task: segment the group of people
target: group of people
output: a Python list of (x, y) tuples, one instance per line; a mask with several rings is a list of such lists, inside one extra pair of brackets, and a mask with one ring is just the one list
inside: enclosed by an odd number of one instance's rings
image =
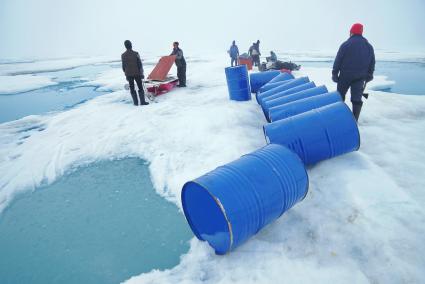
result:
[[(252, 43), (248, 51), (248, 56), (252, 59), (253, 65), (259, 67), (261, 63), (260, 60), (261, 53), (260, 50), (260, 40), (257, 40), (257, 42)], [(231, 67), (239, 65), (239, 56), (240, 56), (238, 47), (236, 44), (235, 40), (234, 40), (228, 52), (231, 59)], [(267, 60), (273, 62), (277, 62), (277, 57), (276, 55), (272, 50), (269, 57), (267, 57)]]
[[(260, 55), (261, 57), (260, 49), (259, 44), (260, 46), (260, 42), (258, 39), (257, 42), (254, 42), (248, 51), (248, 55), (252, 58), (254, 66), (259, 66), (260, 64)], [(239, 64), (239, 50), (237, 45), (236, 44), (235, 40), (234, 40), (228, 52), (231, 59), (231, 66), (238, 66)]]
[[(367, 83), (373, 80), (373, 76), (375, 68), (375, 56), (373, 47), (363, 36), (363, 24), (357, 23), (350, 28), (350, 37), (340, 46), (333, 65), (332, 74), (332, 79), (337, 85), (337, 90), (340, 94), (344, 102), (349, 88), (351, 91), (351, 100), (353, 114), (357, 122), (363, 105), (362, 97)], [(131, 95), (135, 106), (139, 104), (135, 88), (134, 81), (137, 83), (140, 105), (147, 105), (144, 96), (143, 84), (144, 74), (143, 65), (138, 52), (132, 50), (132, 43), (127, 39), (124, 43), (126, 50), (122, 55), (122, 68), (129, 83)], [(172, 54), (176, 56), (175, 63), (177, 67), (177, 74), (179, 81), (179, 87), (186, 87), (186, 62), (182, 51), (179, 47), (179, 43), (174, 41)], [(260, 66), (260, 42), (258, 39), (249, 49), (248, 55), (253, 59), (254, 66)], [(234, 40), (229, 50), (229, 54), (231, 58), (231, 66), (238, 65), (239, 50)], [(269, 58), (272, 62), (277, 60), (276, 54), (272, 51)]]
[[(144, 72), (142, 61), (140, 57), (139, 53), (133, 50), (131, 41), (127, 40), (124, 43), (126, 50), (121, 56), (122, 64), (122, 69), (129, 83), (130, 93), (132, 97), (135, 106), (139, 105), (146, 105), (150, 104), (145, 100), (145, 95), (143, 86)], [(173, 49), (170, 55), (176, 56), (175, 61), (177, 68), (177, 75), (179, 82), (178, 87), (186, 87), (186, 62), (184, 57), (183, 52), (179, 47), (179, 43), (174, 41), (173, 45)], [(135, 81), (138, 88), (138, 98), (135, 88)]]

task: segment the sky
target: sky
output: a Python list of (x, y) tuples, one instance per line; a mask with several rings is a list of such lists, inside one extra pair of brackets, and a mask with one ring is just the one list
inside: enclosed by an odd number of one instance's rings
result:
[(164, 0), (128, 0), (124, 1), (112, 0), (0, 0), (0, 59), (19, 58), (54, 58), (58, 57), (106, 55), (119, 57), (123, 50), (123, 40), (130, 39), (133, 43), (133, 47), (141, 53), (149, 53), (157, 55), (166, 55), (170, 53), (173, 41), (179, 41), (186, 54), (202, 55), (203, 53), (226, 52), (234, 39), (242, 52), (247, 51), (251, 43), (259, 39), (263, 50), (290, 51), (336, 51), (341, 43), (348, 38), (349, 29), (354, 22), (364, 23), (364, 35), (377, 50), (412, 52), (425, 52), (425, 0), (358, 0), (354, 1), (336, 0), (264, 0), (260, 1), (220, 0), (211, 1), (193, 0), (168, 1)]

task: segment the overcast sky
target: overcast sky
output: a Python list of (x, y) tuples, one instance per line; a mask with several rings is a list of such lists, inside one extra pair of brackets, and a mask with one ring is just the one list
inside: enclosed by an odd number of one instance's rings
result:
[(226, 51), (234, 38), (237, 42), (241, 51), (245, 51), (254, 40), (261, 39), (262, 50), (319, 50), (335, 51), (347, 37), (350, 26), (357, 21), (365, 24), (365, 37), (378, 49), (396, 51), (425, 52), (425, 0), (294, 0), (290, 1), (282, 0), (233, 1), (229, 0), (179, 0), (175, 1), (155, 0), (71, 0), (0, 0), (0, 58), (58, 57), (80, 55), (119, 55), (123, 50), (123, 40), (128, 39), (133, 41), (134, 49), (142, 52), (150, 52), (158, 55), (169, 54), (172, 41), (178, 40), (186, 54), (200, 54), (204, 52)]

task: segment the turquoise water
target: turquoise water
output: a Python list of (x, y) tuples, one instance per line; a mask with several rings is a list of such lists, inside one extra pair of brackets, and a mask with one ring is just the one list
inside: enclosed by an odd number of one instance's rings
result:
[(59, 84), (26, 92), (14, 94), (4, 94), (0, 95), (0, 123), (19, 119), (29, 115), (41, 114), (52, 111), (61, 111), (75, 106), (105, 93), (97, 91), (95, 86), (82, 86), (82, 84), (88, 80), (93, 80), (100, 72), (113, 68), (109, 65), (88, 65), (59, 71), (40, 72), (44, 75), (52, 76), (54, 81)]
[[(404, 62), (388, 61), (377, 61), (375, 71), (375, 75), (386, 75), (390, 81), (395, 81), (395, 84), (389, 89), (385, 89), (384, 91), (410, 95), (425, 95), (425, 86), (423, 82), (425, 78), (425, 63)], [(306, 67), (323, 67), (332, 68), (333, 64), (333, 61), (319, 62), (304, 61), (296, 63)]]
[(130, 158), (121, 160), (99, 162), (76, 170), (60, 178), (53, 184), (39, 188), (31, 193), (26, 193), (16, 198), (4, 212), (0, 214), (0, 283), (118, 283), (132, 276), (155, 269), (163, 269), (170, 268), (178, 264), (180, 255), (189, 249), (188, 241), (192, 236), (183, 215), (176, 206), (156, 194), (151, 183), (147, 166), (142, 160)]
[(23, 93), (11, 95), (0, 95), (0, 123), (15, 120), (30, 115), (42, 114), (47, 112), (64, 110), (87, 101), (104, 93), (98, 91), (93, 87), (73, 87), (75, 81), (70, 83), (61, 83), (57, 85)]

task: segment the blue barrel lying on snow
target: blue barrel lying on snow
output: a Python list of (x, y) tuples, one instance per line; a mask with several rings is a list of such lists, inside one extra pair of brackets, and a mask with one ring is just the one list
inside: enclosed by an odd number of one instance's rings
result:
[(269, 81), (269, 83), (273, 83), (281, 81), (285, 81), (290, 79), (294, 79), (294, 76), (290, 73), (286, 72), (282, 72), (277, 76), (273, 78), (273, 79)]
[(341, 102), (337, 102), (326, 106), (308, 111), (291, 117), (267, 124), (263, 128), (267, 143), (274, 143), (286, 146), (298, 154), (301, 159), (307, 166), (342, 154), (357, 150), (360, 146), (360, 136), (356, 121), (351, 111), (345, 103)]
[(300, 78), (289, 80), (286, 83), (276, 87), (272, 89), (256, 95), (257, 102), (261, 105), (264, 99), (265, 99), (271, 96), (276, 95), (282, 92), (287, 91), (295, 87), (303, 85), (310, 82), (308, 77), (300, 77)]
[(269, 116), (268, 116), (270, 108), (274, 107), (302, 99), (315, 96), (317, 95), (324, 94), (328, 92), (328, 91), (325, 85), (317, 87), (308, 89), (295, 93), (285, 96), (280, 97), (272, 100), (265, 100), (261, 106), (266, 117), (269, 122)]
[(264, 92), (268, 90), (272, 89), (286, 82), (286, 81), (294, 79), (294, 77), (292, 74), (284, 72), (285, 73), (281, 73), (275, 77), (267, 83), (261, 87), (258, 91), (259, 92)]
[(257, 95), (270, 90), (285, 84), (294, 79), (289, 79), (285, 81), (280, 81), (272, 83), (268, 83), (263, 86), (258, 90)]
[(264, 85), (281, 73), (280, 71), (276, 70), (269, 70), (271, 71), (267, 71), (255, 73), (251, 73), (250, 76), (250, 80), (251, 92), (255, 93)]
[(251, 99), (250, 84), (249, 85), (248, 71), (246, 65), (240, 65), (238, 66), (225, 68), (225, 71), (230, 100), (242, 101), (246, 101)]
[(272, 122), (290, 117), (317, 108), (334, 103), (343, 101), (342, 100), (339, 92), (335, 91), (336, 92), (332, 92), (311, 97), (302, 99), (282, 105), (270, 108), (268, 115), (270, 121)]
[[(291, 88), (284, 91), (280, 91), (280, 92), (269, 95), (265, 93), (260, 95), (264, 95), (264, 97), (261, 97), (260, 100), (260, 105), (264, 103), (265, 101), (275, 99), (284, 96), (299, 92), (305, 90), (316, 87), (315, 83), (313, 82), (309, 82)], [(258, 94), (257, 97), (257, 103), (258, 101)]]
[(234, 249), (256, 233), (262, 228), (276, 219), (306, 196), (308, 189), (308, 177), (304, 165), (296, 154), (283, 146), (270, 144), (252, 153), (243, 156), (237, 160), (216, 169), (192, 181), (187, 182), (183, 187), (181, 196), (184, 213), (193, 232), (198, 239), (206, 241), (214, 248), (217, 254), (224, 254)]

